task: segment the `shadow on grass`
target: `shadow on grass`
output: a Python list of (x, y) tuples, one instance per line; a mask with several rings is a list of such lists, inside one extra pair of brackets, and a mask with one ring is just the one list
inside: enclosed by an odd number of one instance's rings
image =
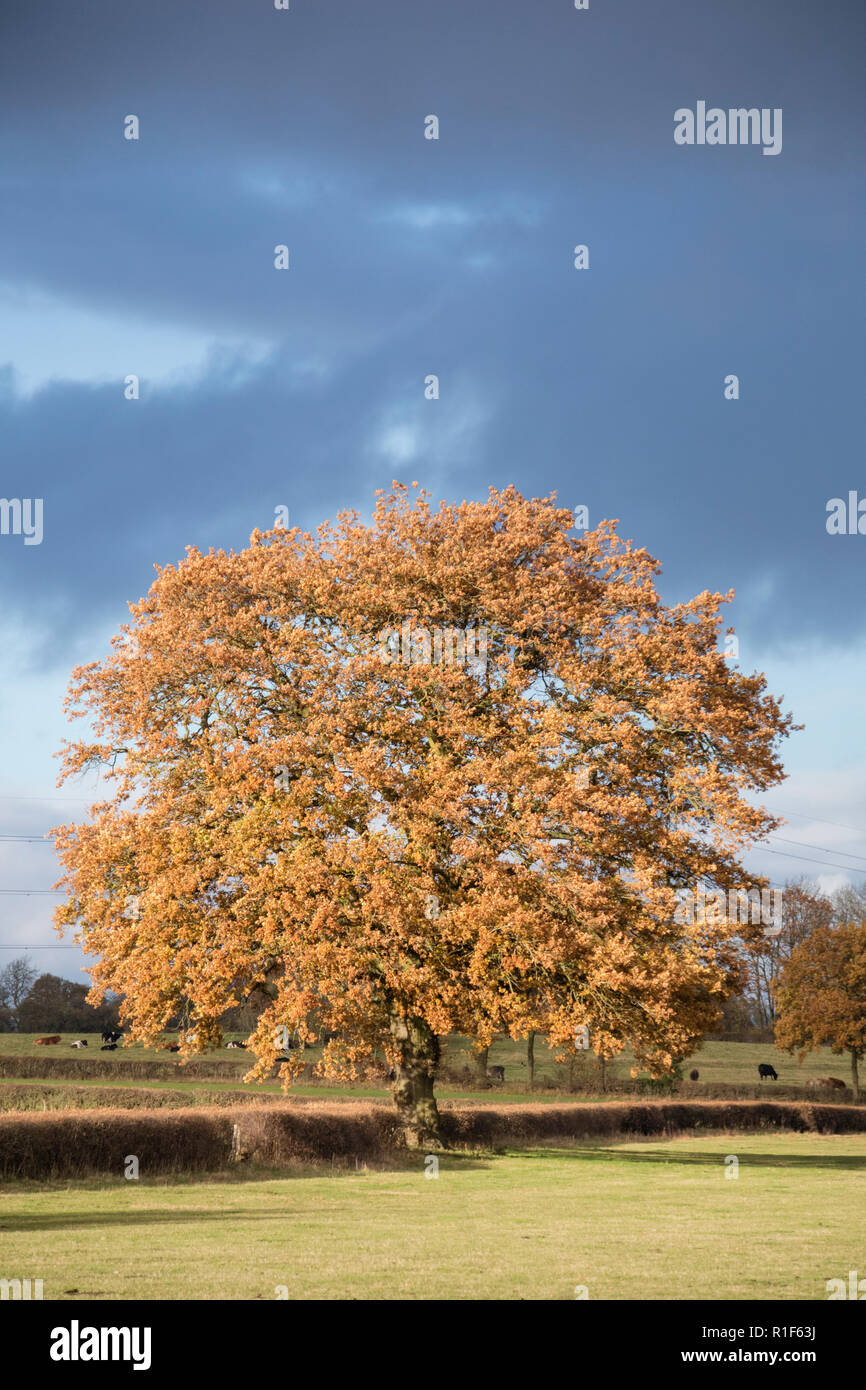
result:
[[(190, 1189), (218, 1186), (242, 1187), (265, 1182), (293, 1182), (306, 1179), (358, 1179), (366, 1177), (415, 1176), (426, 1185), (425, 1154), (413, 1155), (403, 1153), (363, 1162), (356, 1167), (334, 1162), (299, 1163), (276, 1167), (247, 1163), (208, 1172), (145, 1175), (134, 1184), (120, 1176), (94, 1175), (60, 1178), (4, 1180), (0, 1183), (0, 1198), (40, 1195), (53, 1196), (61, 1192), (98, 1193), (112, 1197), (119, 1192), (156, 1191), (166, 1187)], [(488, 1169), (495, 1160), (493, 1154), (445, 1150), (438, 1153), (441, 1174)], [(40, 1215), (17, 1216), (0, 1207), (0, 1234), (17, 1230), (39, 1229)], [(69, 1217), (71, 1225), (119, 1224), (137, 1219), (137, 1213), (132, 1209), (126, 1212)], [(372, 1185), (368, 1191), (373, 1199), (382, 1190)], [(226, 1209), (213, 1215), (244, 1214)], [(47, 1213), (44, 1220), (50, 1223), (57, 1218)], [(177, 1219), (198, 1219), (181, 1213)], [(411, 1195), (415, 1188), (401, 1190)]]
[[(554, 1140), (549, 1146), (530, 1149), (507, 1149), (508, 1156), (525, 1156), (535, 1158), (585, 1160), (589, 1159), (632, 1164), (691, 1166), (720, 1166), (728, 1155), (736, 1155), (742, 1167), (784, 1168), (797, 1170), (826, 1169), (834, 1171), (866, 1171), (866, 1156), (846, 1155), (737, 1153), (737, 1138), (754, 1136), (729, 1135), (716, 1152), (663, 1149), (654, 1149), (648, 1146), (659, 1141), (655, 1136), (647, 1142), (648, 1148), (633, 1149), (586, 1145), (557, 1145)], [(624, 1142), (641, 1142), (633, 1139)], [(809, 1134), (809, 1138), (819, 1137)]]

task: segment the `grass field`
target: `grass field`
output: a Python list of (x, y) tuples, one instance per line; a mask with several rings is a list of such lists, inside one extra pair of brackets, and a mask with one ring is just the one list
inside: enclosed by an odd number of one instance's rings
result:
[[(0, 1063), (23, 1057), (42, 1059), (84, 1060), (99, 1067), (99, 1074), (80, 1079), (87, 1088), (113, 1085), (146, 1090), (156, 1105), (162, 1090), (187, 1096), (186, 1103), (204, 1104), (215, 1091), (278, 1096), (282, 1093), (279, 1080), (245, 1087), (241, 1078), (252, 1063), (244, 1054), (224, 1049), (203, 1054), (202, 1059), (218, 1075), (195, 1079), (173, 1054), (125, 1045), (110, 1053), (101, 1053), (99, 1035), (62, 1035), (62, 1044), (45, 1049), (34, 1046), (35, 1034), (0, 1034)], [(809, 1078), (833, 1075), (849, 1083), (848, 1060), (823, 1049), (806, 1057), (802, 1067), (790, 1056), (767, 1044), (708, 1042), (682, 1065), (684, 1074), (697, 1067), (701, 1085), (724, 1085), (748, 1088), (748, 1094), (780, 1094), (785, 1087), (803, 1087)], [(440, 1081), (436, 1092), (442, 1100), (495, 1098), (497, 1103), (526, 1101), (528, 1080), (525, 1044), (499, 1038), (490, 1049), (489, 1063), (505, 1066), (505, 1085), (481, 1092), (470, 1082), (458, 1085)], [(305, 1099), (386, 1098), (391, 1093), (386, 1084), (360, 1081), (354, 1084), (314, 1082), (296, 1083), (290, 1094)], [(568, 1092), (569, 1067), (558, 1065), (543, 1038), (536, 1039), (536, 1085), (532, 1093), (538, 1100), (555, 1099), (555, 1091)], [(602, 1099), (601, 1074), (595, 1057), (580, 1058), (573, 1077), (582, 1094)], [(46, 1070), (44, 1079), (51, 1082), (52, 1097), (33, 1097), (33, 1107), (62, 1108), (66, 1091), (73, 1105), (76, 1077), (55, 1078)], [(469, 1064), (471, 1052), (467, 1039), (450, 1037), (443, 1050), (443, 1064), (454, 1072)], [(607, 1083), (629, 1081), (632, 1059), (626, 1054), (606, 1064)], [(8, 1065), (0, 1085), (0, 1111), (10, 1107), (3, 1099), (5, 1090), (38, 1080), (32, 1075), (20, 1076)], [(166, 1071), (163, 1078), (138, 1078), (127, 1075), (131, 1062), (157, 1064)], [(779, 1074), (779, 1083), (758, 1081), (758, 1063), (770, 1062)], [(73, 1051), (69, 1045), (75, 1036), (88, 1036), (89, 1048)], [(304, 1056), (315, 1063), (321, 1050), (313, 1047)]]
[[(575, 1299), (577, 1286), (587, 1286), (589, 1299), (826, 1299), (826, 1281), (866, 1267), (863, 1187), (866, 1176), (866, 1137), (771, 1134), (560, 1146), (494, 1156), (442, 1156), (438, 1179), (426, 1179), (421, 1155), (389, 1171), (246, 1172), (228, 1179), (5, 1185), (0, 1191), (0, 1276), (43, 1278), (45, 1299), (274, 1299), (281, 1285), (291, 1299)], [(738, 1178), (724, 1177), (729, 1155), (739, 1158)]]

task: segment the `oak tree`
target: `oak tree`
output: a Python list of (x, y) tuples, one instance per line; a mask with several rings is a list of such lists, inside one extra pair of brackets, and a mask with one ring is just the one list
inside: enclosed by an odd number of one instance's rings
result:
[[(638, 1061), (660, 1075), (716, 1021), (720, 1001), (742, 982), (732, 930), (723, 921), (676, 921), (677, 888), (705, 883), (726, 891), (748, 882), (741, 853), (779, 822), (747, 797), (782, 780), (778, 744), (792, 726), (760, 674), (742, 674), (719, 651), (723, 595), (707, 593), (668, 607), (656, 591), (657, 561), (619, 536), (613, 521), (575, 535), (569, 510), (509, 488), (482, 501), (432, 507), (427, 493), (395, 484), (365, 523), (355, 511), (317, 529), (256, 532), (240, 553), (190, 551), (179, 565), (164, 567), (103, 660), (73, 673), (69, 713), (91, 720), (89, 733), (64, 749), (63, 778), (100, 766), (114, 794), (92, 808), (90, 821), (57, 831), (68, 898), (57, 916), (92, 954), (95, 998), (108, 986), (123, 993), (128, 1036), (152, 1044), (182, 998), (188, 1002), (197, 1051), (219, 1042), (219, 1015), (254, 994), (262, 1001), (250, 1079), (270, 1074), (281, 1027), (309, 1042), (327, 1035), (320, 1073), (351, 1078), (382, 1048), (394, 1072), (394, 1096), (409, 1144), (435, 1145), (440, 1135), (434, 1088), (439, 1036), (454, 1031), (487, 1045), (498, 1031), (517, 1038), (544, 1030), (555, 1048), (571, 1050), (581, 1029), (602, 1057), (632, 1046)], [(281, 1068), (288, 1084), (302, 1063), (298, 1057)]]

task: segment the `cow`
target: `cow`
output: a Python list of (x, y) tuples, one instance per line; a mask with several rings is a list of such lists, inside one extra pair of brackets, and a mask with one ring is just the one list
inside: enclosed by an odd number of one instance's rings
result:
[(699, 1072), (697, 1069), (693, 1069), (690, 1073), (690, 1080), (694, 1082), (698, 1081), (699, 1077)]
[(52, 1035), (36, 1039), (34, 1045), (53, 1045), (61, 1043), (61, 1035)]
[(102, 1044), (100, 1051), (110, 1051), (117, 1050), (117, 1044), (115, 1043)]
[(116, 1044), (120, 1039), (122, 1035), (120, 1031), (105, 1030), (100, 1037), (103, 1044)]
[(487, 1075), (488, 1079), (502, 1083), (504, 1083), (504, 1066), (499, 1065), (497, 1066), (491, 1066), (487, 1068)]
[(824, 1081), (828, 1088), (837, 1089), (846, 1089), (846, 1083), (839, 1078), (829, 1077)]
[(88, 1043), (86, 1039), (83, 1039), (72, 1042), (71, 1047), (74, 1048), (79, 1049), (83, 1047), (87, 1047)]
[(246, 1044), (242, 1042), (234, 1041), (230, 1041), (225, 1044), (227, 1049), (246, 1049)]
[(759, 1064), (758, 1068), (760, 1078), (763, 1082), (764, 1079), (771, 1078), (774, 1080), (778, 1080), (778, 1076), (772, 1065), (766, 1064)]

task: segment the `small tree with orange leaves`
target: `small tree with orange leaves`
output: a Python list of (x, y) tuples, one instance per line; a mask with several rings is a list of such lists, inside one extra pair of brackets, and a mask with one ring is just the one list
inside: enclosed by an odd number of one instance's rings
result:
[[(656, 561), (618, 538), (613, 522), (576, 537), (569, 511), (509, 489), (482, 502), (430, 509), (428, 494), (395, 484), (367, 525), (351, 512), (312, 535), (295, 530), (256, 532), (240, 554), (190, 551), (180, 566), (163, 568), (105, 660), (74, 672), (69, 701), (72, 716), (90, 716), (93, 737), (66, 746), (63, 777), (99, 764), (117, 791), (92, 809), (92, 823), (61, 827), (56, 835), (70, 898), (57, 915), (100, 960), (93, 969), (94, 998), (110, 987), (124, 994), (129, 1036), (151, 1044), (184, 999), (198, 1051), (219, 1041), (219, 1015), (255, 992), (266, 1001), (250, 1043), (257, 1060), (249, 1079), (269, 1074), (281, 1026), (309, 1041), (328, 1030), (321, 1074), (352, 1077), (378, 1047), (395, 1071), (394, 1094), (409, 1144), (435, 1146), (440, 1136), (434, 1089), (439, 1035), (453, 1030), (486, 1044), (501, 1030), (516, 1038), (544, 1029), (555, 1047), (571, 1049), (579, 1029), (607, 1057), (631, 1043), (639, 1060), (657, 1074), (691, 1049), (739, 978), (732, 932), (724, 923), (675, 921), (676, 889), (702, 882), (728, 890), (745, 882), (737, 855), (778, 822), (743, 796), (782, 779), (776, 744), (791, 727), (761, 677), (733, 670), (718, 649), (720, 594), (665, 608), (655, 590)], [(287, 1085), (301, 1063), (283, 1067)]]
[(807, 1052), (826, 1045), (836, 1054), (849, 1053), (854, 1100), (859, 1099), (859, 1061), (866, 1053), (866, 922), (817, 927), (793, 952), (784, 966), (775, 990), (778, 1013), (775, 1036), (778, 1048), (791, 1052), (800, 1049), (800, 1061)]

